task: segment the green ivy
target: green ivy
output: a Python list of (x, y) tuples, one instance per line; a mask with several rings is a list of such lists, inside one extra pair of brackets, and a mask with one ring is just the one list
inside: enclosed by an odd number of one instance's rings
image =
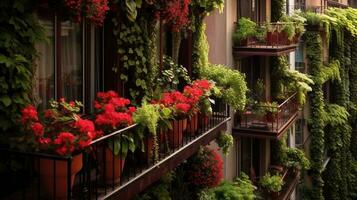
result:
[(219, 11), (222, 11), (224, 6), (224, 0), (193, 0), (190, 5), (190, 16), (192, 27), (191, 25), (192, 33), (193, 46), (192, 59), (192, 79), (198, 78), (200, 71), (200, 69), (208, 64), (208, 52), (209, 48), (205, 33), (205, 29), (206, 27), (203, 21), (204, 17), (214, 10), (219, 8)]
[(120, 74), (120, 79), (127, 84), (126, 85), (129, 90), (130, 97), (137, 102), (145, 96), (151, 94), (152, 85), (151, 85), (157, 71), (157, 65), (154, 59), (156, 56), (155, 40), (156, 42), (156, 21), (144, 15), (138, 15), (135, 21), (126, 20), (124, 19), (120, 20), (120, 14), (118, 17), (113, 19), (113, 22), (115, 27), (113, 32), (117, 39), (117, 43), (119, 48), (118, 51), (123, 68), (119, 70), (118, 66), (113, 68), (114, 72)]
[(0, 129), (4, 132), (15, 132), (18, 128), (20, 109), (31, 102), (31, 96), (32, 84), (35, 67), (34, 61), (37, 55), (35, 47), (36, 42), (44, 39), (44, 30), (35, 15), (36, 3), (30, 0), (21, 0), (15, 1), (9, 0), (5, 0), (0, 3), (0, 73)]
[(320, 75), (322, 66), (322, 44), (321, 37), (318, 32), (307, 31), (304, 35), (304, 39), (306, 43), (306, 55), (309, 67), (309, 73), (312, 77), (315, 83), (312, 87), (312, 90), (309, 95), (310, 97), (311, 113), (309, 127), (311, 138), (310, 151), (310, 155), (311, 167), (310, 172), (312, 180), (312, 188), (311, 199), (318, 200), (323, 199), (323, 181), (321, 175), (322, 170), (323, 166), (324, 152), (325, 145), (324, 144), (324, 122), (321, 117), (324, 113), (324, 101), (323, 97), (322, 84), (315, 79)]

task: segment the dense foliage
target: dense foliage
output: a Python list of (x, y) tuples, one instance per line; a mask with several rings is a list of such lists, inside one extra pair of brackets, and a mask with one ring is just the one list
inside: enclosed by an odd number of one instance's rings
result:
[(37, 56), (37, 52), (35, 48), (36, 43), (44, 38), (44, 30), (40, 25), (34, 13), (36, 8), (36, 4), (29, 0), (22, 0), (16, 1), (6, 0), (1, 2), (0, 7), (0, 63), (0, 130), (7, 132), (14, 132), (16, 129), (17, 120), (19, 117), (20, 109), (31, 102), (31, 90), (35, 67), (34, 60)]
[(321, 37), (318, 32), (307, 31), (304, 36), (304, 39), (306, 43), (306, 54), (309, 66), (309, 73), (312, 77), (315, 82), (310, 93), (311, 117), (309, 125), (309, 128), (311, 136), (310, 152), (311, 166), (310, 172), (312, 179), (312, 199), (323, 199), (322, 188), (323, 190), (323, 181), (321, 176), (321, 172), (323, 167), (324, 151), (325, 146), (324, 141), (324, 122), (321, 117), (324, 113), (324, 101), (323, 97), (322, 84), (314, 79), (321, 74), (322, 58), (322, 42)]
[(245, 106), (246, 102), (246, 94), (248, 90), (244, 75), (238, 71), (230, 68), (223, 65), (219, 65), (209, 64), (206, 68), (202, 68), (201, 75), (204, 78), (206, 78), (216, 82), (216, 86), (221, 89), (222, 99), (234, 109), (237, 110), (243, 110)]

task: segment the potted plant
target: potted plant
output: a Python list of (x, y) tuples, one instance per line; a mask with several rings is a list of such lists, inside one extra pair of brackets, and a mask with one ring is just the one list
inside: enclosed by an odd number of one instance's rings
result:
[(276, 114), (277, 112), (278, 114), (279, 106), (276, 102), (263, 102), (265, 103), (261, 103), (261, 106), (265, 109), (265, 113), (266, 119), (268, 122), (273, 122)]
[(278, 193), (282, 190), (282, 187), (284, 184), (282, 177), (280, 174), (276, 175), (270, 175), (269, 171), (268, 173), (263, 176), (260, 181), (260, 184), (263, 189), (268, 193), (276, 197)]
[[(81, 103), (77, 101), (72, 101), (68, 103), (63, 98), (58, 101), (50, 101), (51, 108), (45, 111), (43, 115), (39, 116), (35, 107), (30, 105), (22, 109), (21, 114), (22, 114), (21, 121), (27, 134), (23, 138), (19, 138), (21, 142), (26, 142), (25, 146), (33, 148), (37, 151), (46, 152), (59, 155), (72, 160), (71, 163), (71, 172), (68, 171), (68, 163), (65, 159), (56, 161), (52, 158), (42, 157), (36, 162), (35, 168), (39, 172), (41, 184), (46, 198), (63, 199), (69, 195), (68, 184), (69, 182), (72, 189), (75, 177), (82, 167), (82, 155), (81, 151), (90, 145), (91, 141), (102, 134), (95, 130), (94, 124), (91, 120), (82, 119), (79, 115)], [(70, 172), (70, 180), (68, 180), (68, 174)]]
[[(141, 107), (137, 109), (133, 116), (134, 121), (139, 127), (138, 129), (139, 141), (142, 141), (144, 138), (144, 145), (137, 144), (145, 148), (141, 150), (147, 153), (145, 155), (145, 160), (149, 163), (152, 157), (155, 163), (158, 158), (158, 149), (160, 148), (160, 144), (158, 140), (160, 139), (160, 142), (163, 142), (162, 136), (158, 137), (158, 130), (159, 122), (163, 120), (167, 121), (171, 116), (171, 110), (165, 107), (161, 108), (161, 106), (157, 104), (148, 104), (144, 102)], [(146, 130), (148, 130), (148, 134), (145, 136)], [(161, 131), (160, 134), (164, 134)]]
[(301, 169), (306, 170), (310, 168), (310, 162), (306, 157), (303, 151), (299, 149), (295, 148), (288, 148), (285, 150), (287, 157), (286, 156), (285, 166), (291, 168), (292, 168), (295, 170), (299, 170)]
[(254, 44), (254, 36), (256, 36), (256, 34), (257, 24), (249, 19), (243, 17), (239, 19), (236, 30), (233, 35), (233, 41), (235, 45), (240, 46), (245, 46), (249, 45)]
[[(97, 94), (97, 98), (94, 102), (95, 112), (95, 123), (97, 127), (104, 131), (105, 134), (109, 134), (116, 130), (129, 126), (133, 123), (132, 116), (136, 109), (136, 108), (130, 105), (130, 100), (123, 98), (119, 97), (117, 93), (113, 91), (109, 91), (107, 92), (100, 92)], [(135, 146), (133, 135), (126, 133), (125, 134), (117, 135), (113, 138), (109, 140), (107, 144), (104, 145), (103, 149), (104, 153), (100, 153), (99, 155), (105, 155), (105, 158), (98, 158), (106, 161), (105, 165), (100, 167), (101, 174), (105, 180), (106, 184), (116, 183), (120, 183), (120, 178), (124, 165), (126, 156), (129, 150), (134, 152)]]
[(269, 45), (273, 46), (278, 44), (279, 38), (279, 34), (277, 25), (269, 23), (266, 23), (265, 27), (266, 27), (267, 32), (266, 37), (266, 41), (267, 45)]
[[(187, 132), (192, 135), (194, 135), (198, 129), (198, 123), (199, 119), (198, 117), (198, 113), (201, 107), (203, 107), (208, 110), (203, 111), (207, 114), (209, 109), (211, 109), (210, 106), (210, 102), (209, 98), (211, 89), (213, 87), (213, 83), (207, 80), (196, 80), (190, 86), (186, 86), (183, 93), (187, 98), (191, 106), (191, 108), (188, 114), (189, 114), (188, 127)], [(203, 104), (203, 106), (199, 105)], [(205, 107), (208, 106), (209, 108)]]
[(157, 103), (163, 105), (161, 106), (167, 108), (171, 109), (172, 117), (171, 125), (172, 129), (169, 134), (168, 137), (171, 147), (177, 147), (181, 145), (183, 141), (183, 133), (187, 128), (187, 124), (188, 112), (190, 111), (191, 107), (191, 106), (188, 101), (187, 97), (184, 96), (182, 92), (177, 91), (173, 91), (171, 92), (164, 92), (159, 100), (153, 102), (153, 103)]

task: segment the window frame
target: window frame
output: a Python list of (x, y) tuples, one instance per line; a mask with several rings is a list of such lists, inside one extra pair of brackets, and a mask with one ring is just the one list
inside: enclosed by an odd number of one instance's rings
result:
[[(104, 27), (97, 27), (87, 22), (85, 18), (83, 18), (80, 23), (81, 41), (81, 76), (82, 82), (81, 95), (81, 99), (67, 99), (70, 100), (77, 100), (82, 102), (84, 106), (82, 112), (85, 113), (91, 113), (92, 109), (92, 102), (95, 97), (95, 93), (99, 91), (103, 91), (104, 87), (103, 80), (104, 82)], [(63, 97), (62, 85), (63, 81), (61, 77), (62, 75), (61, 51), (62, 45), (61, 40), (62, 26), (62, 22), (66, 22), (65, 21), (60, 11), (54, 10), (47, 5), (43, 5), (39, 8), (38, 16), (40, 20), (45, 18), (53, 23), (54, 45), (53, 49), (54, 51), (53, 65), (54, 75), (54, 91), (51, 91), (54, 99), (59, 99)], [(101, 33), (100, 38), (97, 37), (96, 33)], [(97, 59), (97, 54), (100, 55), (99, 63)], [(97, 45), (97, 38), (101, 42)], [(93, 75), (96, 80), (93, 80)]]

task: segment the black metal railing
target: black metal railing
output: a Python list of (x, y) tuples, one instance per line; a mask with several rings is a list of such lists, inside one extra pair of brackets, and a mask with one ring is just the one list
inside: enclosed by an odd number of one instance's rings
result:
[(21, 173), (15, 171), (12, 164), (6, 165), (7, 171), (12, 172), (7, 174), (11, 180), (16, 180), (17, 183), (8, 187), (13, 189), (0, 194), (0, 199), (100, 199), (108, 197), (117, 189), (125, 186), (130, 181), (138, 178), (145, 173), (150, 173), (150, 169), (158, 162), (162, 162), (168, 157), (187, 145), (192, 144), (193, 141), (214, 128), (221, 123), (226, 121), (229, 116), (229, 109), (227, 105), (222, 102), (217, 102), (213, 107), (213, 112), (211, 116), (206, 116), (198, 114), (189, 119), (184, 119), (171, 122), (172, 130), (167, 130), (159, 129), (156, 139), (147, 133), (143, 142), (135, 145), (138, 147), (142, 146), (145, 150), (143, 153), (139, 147), (133, 152), (127, 151), (131, 146), (129, 141), (138, 136), (138, 125), (133, 125), (104, 136), (92, 142), (90, 146), (86, 151), (77, 153), (72, 156), (64, 157), (39, 153), (17, 151), (6, 148), (0, 148), (0, 155), (7, 155), (3, 158), (8, 163), (15, 163), (21, 169)]

